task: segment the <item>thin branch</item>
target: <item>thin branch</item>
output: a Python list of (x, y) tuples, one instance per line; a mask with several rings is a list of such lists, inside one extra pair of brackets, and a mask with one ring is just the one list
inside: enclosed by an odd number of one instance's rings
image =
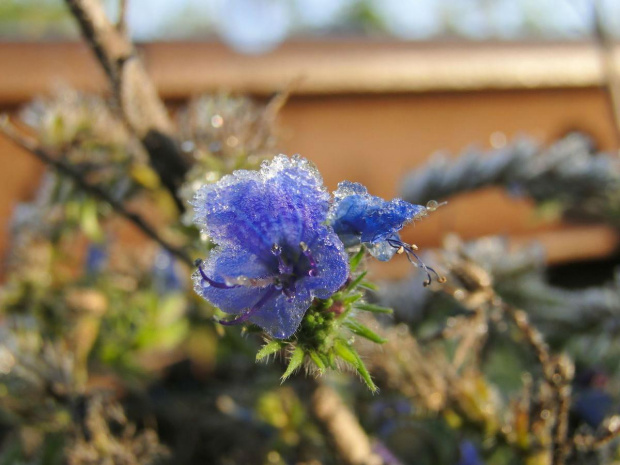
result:
[(620, 437), (620, 416), (617, 415), (613, 415), (603, 422), (603, 430), (596, 435), (584, 434), (575, 435), (574, 442), (576, 448), (582, 451), (590, 451), (603, 446)]
[[(91, 47), (107, 75), (112, 87), (113, 92), (128, 126), (141, 141), (148, 153), (152, 166), (159, 175), (164, 185), (171, 193), (181, 211), (185, 208), (176, 193), (183, 180), (189, 165), (180, 150), (174, 135), (174, 127), (165, 107), (158, 95), (155, 87), (138, 56), (137, 50), (130, 41), (122, 27), (115, 27), (107, 17), (101, 3), (97, 0), (65, 0), (69, 8), (79, 24), (83, 35)], [(124, 15), (124, 8), (121, 4), (121, 14)]]
[(534, 351), (542, 368), (543, 376), (552, 391), (553, 407), (555, 419), (552, 434), (552, 465), (563, 465), (572, 448), (572, 444), (568, 437), (569, 412), (571, 403), (571, 382), (573, 377), (574, 369), (572, 362), (566, 357), (552, 357), (541, 333), (531, 324), (525, 311), (519, 310), (504, 302), (495, 295), (494, 299), (495, 303), (515, 324), (528, 344)]
[(555, 369), (551, 363), (551, 358), (548, 347), (541, 333), (531, 325), (527, 313), (522, 310), (516, 309), (510, 305), (504, 302), (496, 296), (494, 296), (495, 305), (500, 308), (510, 318), (521, 333), (527, 343), (533, 350), (542, 368), (544, 378), (550, 384), (554, 384), (553, 375)]
[(127, 34), (127, 23), (126, 19), (127, 9), (127, 0), (119, 0), (119, 13), (116, 25), (116, 27), (120, 34), (125, 35)]
[(153, 227), (144, 221), (142, 217), (126, 209), (124, 205), (110, 194), (99, 186), (88, 182), (74, 167), (49, 153), (35, 140), (19, 133), (6, 116), (1, 116), (0, 121), (0, 132), (17, 145), (30, 152), (42, 161), (73, 180), (80, 189), (102, 201), (106, 202), (120, 215), (130, 222), (143, 233), (186, 264), (193, 267), (193, 261), (185, 251), (169, 243), (161, 237)]

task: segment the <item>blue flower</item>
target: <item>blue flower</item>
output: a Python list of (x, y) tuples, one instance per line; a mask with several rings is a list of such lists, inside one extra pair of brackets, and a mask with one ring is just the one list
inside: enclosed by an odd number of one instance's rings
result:
[(85, 273), (92, 276), (100, 273), (105, 267), (108, 261), (108, 249), (107, 244), (101, 244), (93, 243), (88, 246), (84, 267), (85, 267)]
[(483, 465), (484, 461), (483, 463), (477, 448), (471, 441), (467, 440), (462, 440), (459, 445), (459, 460), (457, 465)]
[[(398, 233), (406, 224), (416, 219), (426, 216), (428, 209), (424, 206), (412, 204), (398, 198), (388, 201), (378, 197), (370, 195), (365, 187), (358, 183), (345, 181), (338, 184), (338, 188), (334, 193), (334, 201), (328, 216), (329, 222), (347, 248), (362, 243), (374, 257), (382, 261), (388, 261), (397, 253), (404, 253), (412, 264), (425, 270), (428, 278), (425, 284), (430, 284), (430, 276), (429, 271), (437, 275), (433, 269), (426, 266), (415, 253), (417, 247), (403, 242)], [(445, 278), (438, 278), (440, 282)]]
[(179, 274), (176, 261), (173, 255), (169, 251), (161, 249), (156, 255), (153, 263), (152, 270), (153, 281), (156, 289), (159, 293), (164, 294), (183, 290), (183, 282)]
[(305, 159), (280, 155), (271, 162), (264, 162), (260, 171), (237, 171), (214, 184), (203, 186), (197, 193), (193, 202), (195, 210), (195, 221), (217, 245), (205, 262), (201, 262), (193, 277), (196, 292), (225, 313), (237, 315), (235, 319), (221, 323), (233, 324), (249, 321), (261, 327), (274, 338), (288, 338), (295, 332), (314, 298), (327, 299), (343, 285), (349, 274), (348, 262), (343, 244), (330, 226), (325, 225), (330, 197), (317, 170)]

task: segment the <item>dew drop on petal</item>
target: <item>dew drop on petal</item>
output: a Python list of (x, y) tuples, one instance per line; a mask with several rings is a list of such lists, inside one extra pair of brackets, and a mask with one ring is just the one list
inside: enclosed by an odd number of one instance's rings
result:
[(427, 210), (431, 211), (435, 211), (438, 207), (439, 206), (438, 202), (434, 200), (430, 200), (427, 204), (426, 206)]

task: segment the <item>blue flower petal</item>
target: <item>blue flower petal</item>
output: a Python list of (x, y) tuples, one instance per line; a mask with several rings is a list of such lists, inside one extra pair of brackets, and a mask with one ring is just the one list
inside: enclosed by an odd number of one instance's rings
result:
[(387, 241), (380, 242), (367, 244), (367, 248), (369, 253), (374, 257), (380, 261), (388, 261), (396, 254), (397, 250), (396, 248), (390, 245)]
[(310, 306), (312, 301), (312, 297), (309, 291), (303, 287), (297, 289), (294, 298), (288, 298), (282, 293), (277, 294), (260, 308), (250, 319), (251, 322), (261, 327), (270, 335), (275, 338), (284, 339), (291, 337), (295, 332), (299, 326), (306, 311)]
[[(235, 248), (218, 248), (212, 250), (208, 259), (203, 263), (202, 268), (207, 276), (217, 282), (224, 283), (229, 283), (242, 276), (248, 278), (268, 278), (275, 275), (257, 256), (241, 249)], [(237, 314), (253, 306), (262, 296), (266, 292), (267, 286), (259, 287), (251, 287), (243, 286), (224, 289), (214, 287), (205, 282), (197, 270), (192, 276), (195, 292), (226, 313)]]
[(330, 195), (323, 185), (323, 180), (315, 166), (307, 160), (297, 156), (290, 159), (284, 156), (278, 156), (270, 163), (264, 163), (260, 173), (276, 185), (280, 194), (288, 199), (290, 204), (294, 206), (305, 226), (313, 227), (324, 222), (329, 208)]
[(329, 195), (322, 185), (321, 177), (308, 161), (298, 158), (289, 159), (284, 156), (278, 156), (270, 163), (264, 163), (259, 172), (241, 170), (224, 177), (217, 183), (203, 186), (198, 192), (193, 203), (196, 212), (194, 221), (202, 227), (204, 232), (220, 245), (227, 244), (247, 248), (265, 259), (269, 258), (271, 247), (275, 244), (297, 246), (305, 228), (314, 226), (324, 220), (328, 210)]
[(349, 275), (349, 270), (348, 259), (342, 243), (334, 232), (330, 229), (323, 226), (316, 232), (318, 233), (314, 242), (310, 244), (310, 250), (317, 265), (319, 270), (318, 275), (313, 277), (307, 276), (299, 280), (298, 287), (305, 287), (310, 290), (313, 296), (322, 299), (327, 299), (342, 287)]
[(335, 200), (329, 214), (329, 220), (336, 232), (347, 246), (362, 242), (372, 244), (377, 244), (396, 234), (403, 226), (417, 217), (421, 216), (427, 211), (424, 206), (411, 204), (398, 198), (388, 201), (368, 194), (367, 189), (360, 184), (346, 181), (339, 184), (338, 188), (334, 195)]

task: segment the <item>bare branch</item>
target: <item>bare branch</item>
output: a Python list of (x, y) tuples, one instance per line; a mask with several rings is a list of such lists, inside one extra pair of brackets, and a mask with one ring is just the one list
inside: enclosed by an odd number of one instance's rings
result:
[(116, 27), (120, 34), (125, 35), (127, 34), (127, 25), (126, 21), (127, 5), (127, 0), (119, 0), (119, 15), (117, 21)]
[(109, 204), (117, 213), (125, 218), (143, 233), (179, 259), (190, 266), (194, 265), (193, 261), (185, 251), (169, 243), (161, 237), (153, 227), (144, 221), (142, 217), (130, 211), (119, 201), (99, 186), (88, 182), (74, 167), (49, 153), (35, 140), (19, 133), (6, 116), (1, 116), (0, 121), (0, 132), (21, 148), (26, 149), (42, 161), (73, 180), (80, 189), (93, 196)]
[(603, 446), (620, 437), (620, 416), (614, 415), (604, 420), (602, 427), (602, 431), (599, 431), (596, 435), (582, 434), (575, 435), (574, 442), (576, 448), (582, 451), (590, 451)]
[[(128, 38), (123, 27), (115, 27), (107, 17), (99, 0), (66, 0), (67, 4), (80, 26), (84, 37), (90, 45), (106, 73), (111, 84), (113, 92), (128, 126), (142, 142), (149, 155), (151, 163), (165, 186), (173, 195), (180, 210), (185, 209), (176, 193), (189, 167), (179, 148), (174, 136), (173, 125), (164, 106), (133, 45)], [(121, 14), (124, 15), (125, 6), (121, 5)]]

